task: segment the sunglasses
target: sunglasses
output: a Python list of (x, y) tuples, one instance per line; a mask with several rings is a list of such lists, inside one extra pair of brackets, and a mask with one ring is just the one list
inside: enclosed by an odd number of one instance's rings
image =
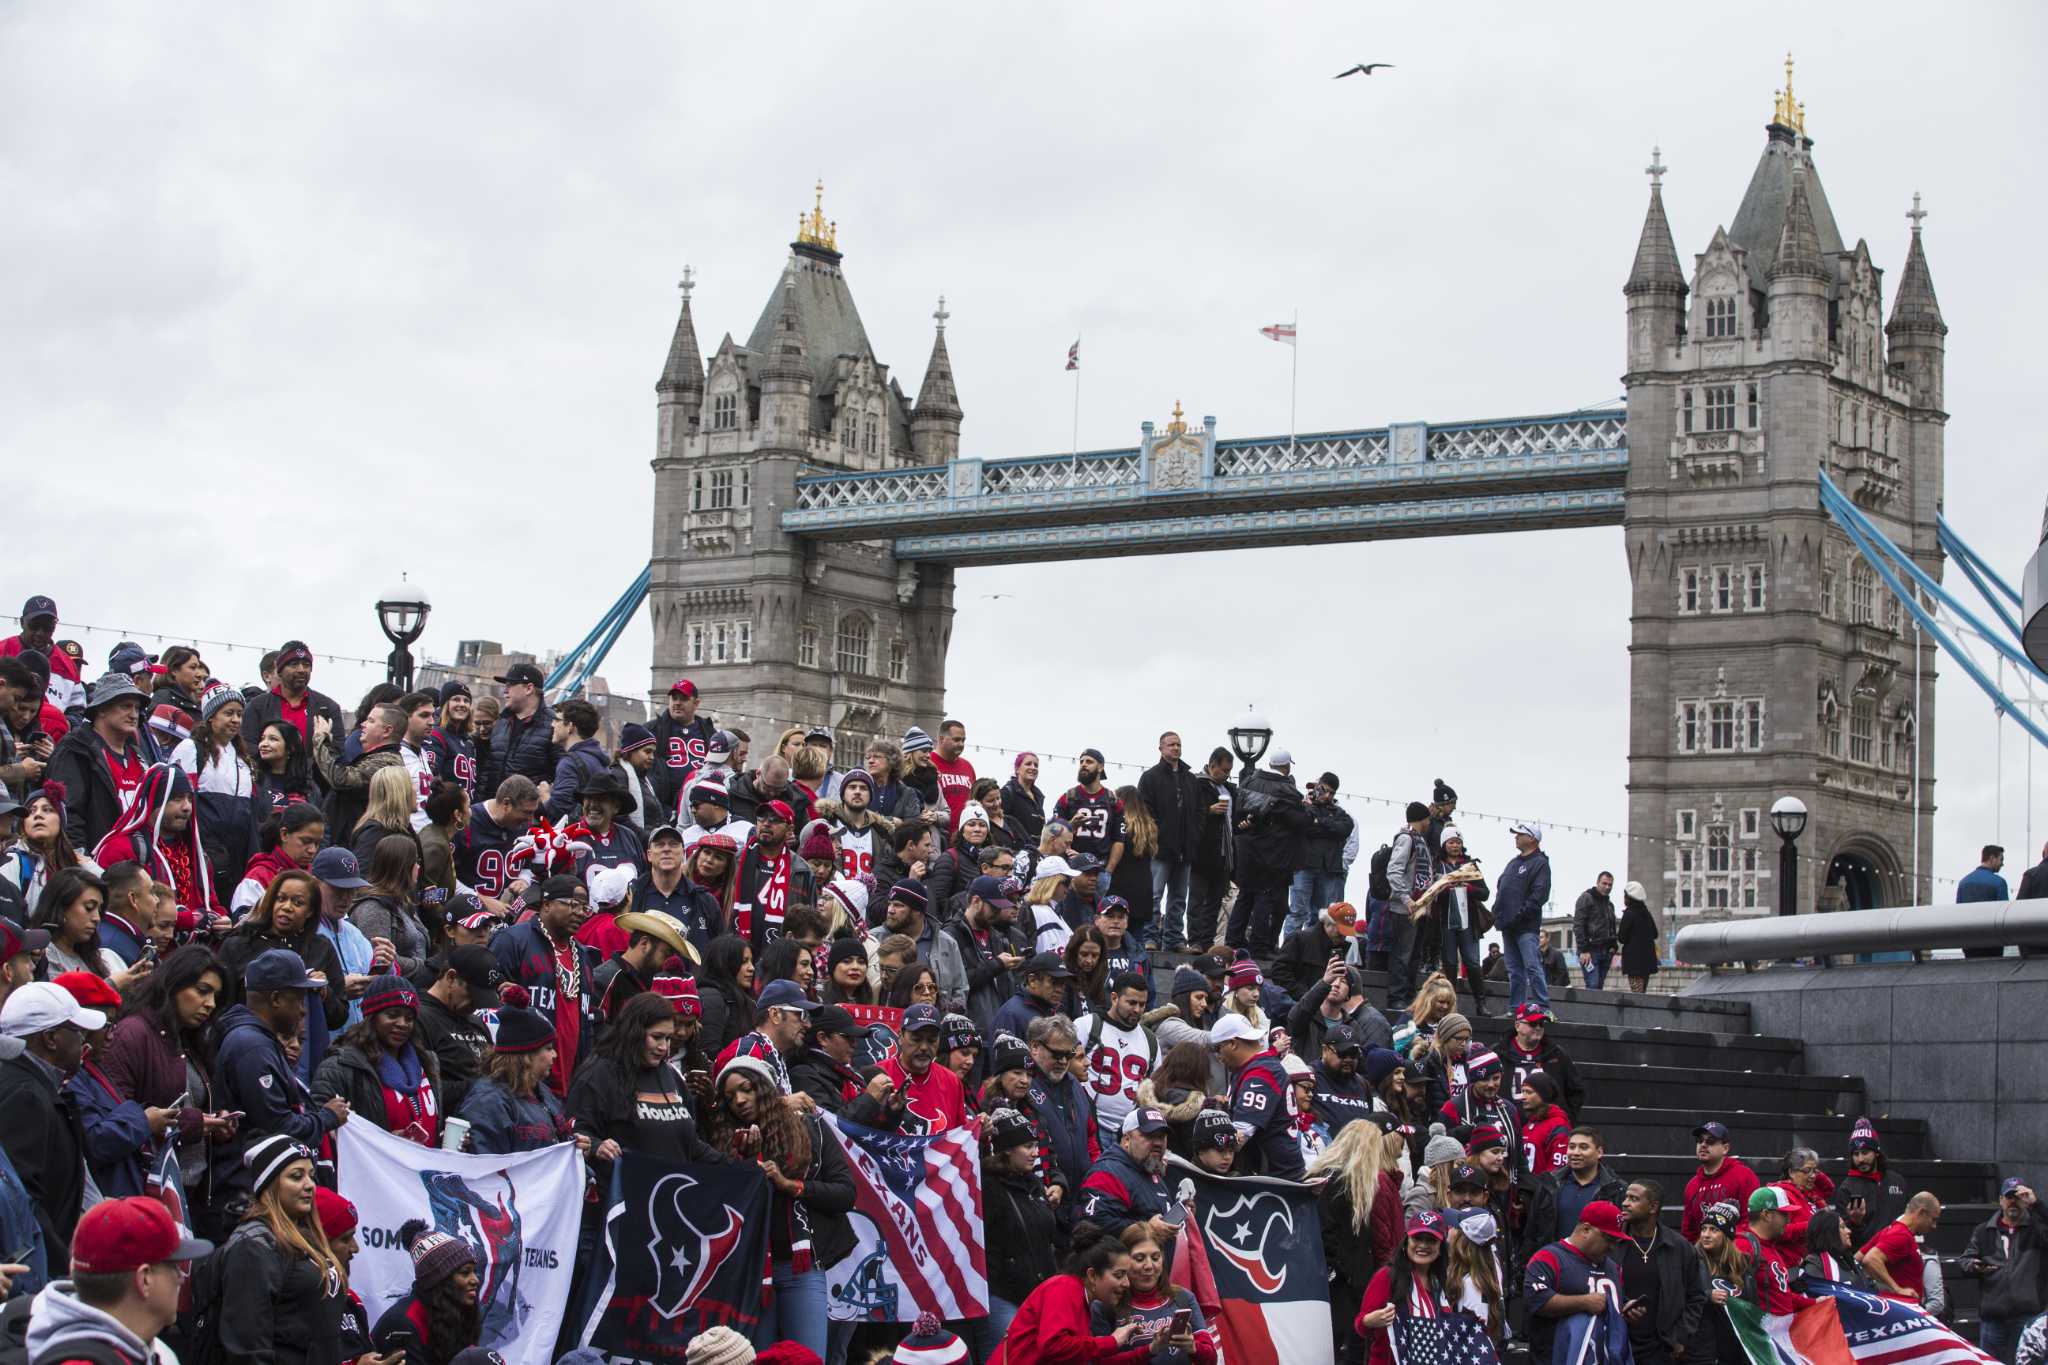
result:
[(1078, 1053), (1074, 1050), (1056, 1050), (1041, 1044), (1048, 1056), (1054, 1061), (1062, 1064), (1069, 1063)]

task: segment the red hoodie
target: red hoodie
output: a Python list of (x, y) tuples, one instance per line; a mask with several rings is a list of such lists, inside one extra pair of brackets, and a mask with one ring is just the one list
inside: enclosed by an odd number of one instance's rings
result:
[(1705, 1210), (1718, 1202), (1733, 1202), (1746, 1218), (1749, 1195), (1761, 1186), (1760, 1178), (1743, 1161), (1731, 1155), (1725, 1158), (1719, 1172), (1713, 1175), (1706, 1174), (1703, 1167), (1692, 1177), (1686, 1188), (1681, 1233), (1689, 1243), (1697, 1240)]
[(1120, 1348), (1112, 1336), (1092, 1336), (1088, 1300), (1081, 1280), (1072, 1274), (1056, 1274), (1033, 1290), (1018, 1308), (1002, 1346), (993, 1358), (990, 1365), (1083, 1365), (1092, 1361), (1109, 1365), (1141, 1365), (1150, 1355), (1148, 1343), (1138, 1342)]

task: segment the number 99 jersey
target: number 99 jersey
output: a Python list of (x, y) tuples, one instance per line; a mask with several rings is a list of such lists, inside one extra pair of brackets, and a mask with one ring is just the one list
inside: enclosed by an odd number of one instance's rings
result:
[(1122, 1120), (1137, 1105), (1137, 1087), (1150, 1073), (1156, 1059), (1157, 1041), (1141, 1024), (1125, 1030), (1106, 1017), (1088, 1016), (1077, 1022), (1076, 1029), (1088, 1073), (1086, 1082), (1094, 1105), (1102, 1143), (1107, 1146), (1119, 1143)]

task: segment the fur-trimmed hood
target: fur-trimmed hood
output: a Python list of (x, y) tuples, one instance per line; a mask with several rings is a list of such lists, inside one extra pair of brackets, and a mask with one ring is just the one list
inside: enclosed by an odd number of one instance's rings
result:
[[(813, 813), (818, 818), (838, 824), (844, 823), (844, 807), (838, 798), (816, 800), (812, 806)], [(892, 836), (899, 822), (869, 808), (872, 823), (885, 837)]]
[(1185, 1098), (1176, 1104), (1160, 1097), (1152, 1079), (1149, 1077), (1139, 1083), (1136, 1094), (1139, 1106), (1157, 1108), (1164, 1114), (1170, 1123), (1191, 1123), (1206, 1102), (1206, 1096), (1199, 1090), (1187, 1092)]

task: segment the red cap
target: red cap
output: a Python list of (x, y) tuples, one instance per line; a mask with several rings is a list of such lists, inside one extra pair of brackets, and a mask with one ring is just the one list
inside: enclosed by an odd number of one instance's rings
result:
[(61, 974), (52, 979), (55, 984), (63, 988), (82, 1006), (93, 1009), (111, 1008), (119, 1009), (122, 1002), (119, 992), (105, 980), (85, 971), (74, 971)]
[(688, 697), (695, 697), (699, 694), (693, 682), (686, 678), (675, 680), (670, 689), (671, 695), (682, 695)]
[(324, 1186), (315, 1186), (315, 1211), (325, 1237), (332, 1243), (350, 1234), (358, 1225), (358, 1211), (351, 1201)]
[(794, 823), (794, 810), (787, 802), (777, 799), (762, 803), (758, 808), (759, 812), (773, 813), (787, 823)]
[(1597, 1200), (1585, 1205), (1579, 1221), (1611, 1237), (1625, 1236), (1620, 1208), (1610, 1201)]
[(71, 1239), (70, 1256), (72, 1272), (92, 1275), (122, 1273), (153, 1264), (196, 1260), (212, 1253), (212, 1243), (188, 1236), (159, 1200), (136, 1196), (102, 1201), (79, 1219)]

